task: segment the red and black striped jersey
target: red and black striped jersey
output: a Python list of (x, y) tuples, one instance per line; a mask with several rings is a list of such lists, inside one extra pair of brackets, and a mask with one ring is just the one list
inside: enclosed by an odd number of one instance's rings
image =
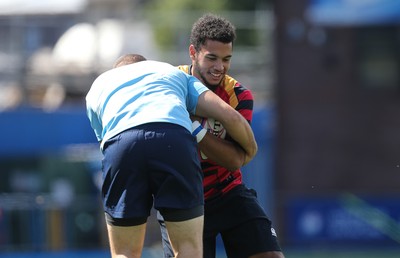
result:
[[(240, 169), (234, 171), (230, 171), (223, 167), (218, 165), (214, 162), (199, 152), (202, 168), (204, 175), (203, 183), (205, 200), (210, 200), (222, 195), (242, 183), (242, 173)], [(243, 86), (235, 79), (227, 75), (226, 74), (224, 79), (219, 86), (213, 92), (236, 110), (250, 123), (252, 119), (254, 99), (251, 91)], [(187, 65), (178, 66), (179, 69), (191, 75), (191, 67)], [(217, 132), (213, 133), (218, 137), (224, 138), (227, 140), (231, 140), (230, 136)], [(219, 125), (219, 131), (223, 125)], [(218, 121), (215, 122), (217, 125)]]

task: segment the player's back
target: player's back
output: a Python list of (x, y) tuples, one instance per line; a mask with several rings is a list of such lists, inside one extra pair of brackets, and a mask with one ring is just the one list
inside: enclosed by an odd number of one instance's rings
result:
[(99, 118), (102, 124), (100, 129), (103, 140), (108, 139), (129, 128), (142, 124), (154, 122), (167, 122), (181, 125), (189, 130), (191, 129), (191, 124), (188, 111), (194, 112), (197, 103), (197, 99), (194, 87), (189, 82), (193, 79), (173, 66), (167, 63), (152, 61), (144, 61), (123, 66), (110, 70), (100, 75), (94, 82), (87, 96), (87, 101)]

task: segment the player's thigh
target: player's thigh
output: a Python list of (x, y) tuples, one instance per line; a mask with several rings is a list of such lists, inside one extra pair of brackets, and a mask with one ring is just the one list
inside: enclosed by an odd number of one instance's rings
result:
[(183, 221), (165, 221), (166, 227), (168, 231), (170, 241), (173, 248), (174, 249), (179, 251), (179, 249), (188, 247), (201, 251), (202, 249), (202, 241), (204, 221), (204, 216), (200, 216), (195, 218)]
[(120, 254), (124, 254), (128, 257), (132, 257), (132, 254), (137, 255), (133, 257), (140, 257), (143, 248), (145, 236), (146, 224), (147, 223), (135, 226), (115, 226), (107, 223), (107, 227), (110, 245), (110, 249), (113, 256)]
[(200, 239), (202, 240), (203, 223), (204, 217), (200, 216), (195, 218), (183, 221), (165, 221), (166, 226), (169, 236), (170, 240), (173, 241), (177, 239), (179, 240), (192, 239)]
[(153, 203), (153, 199), (150, 186), (148, 183), (148, 174), (146, 170), (145, 162), (147, 158), (144, 151), (145, 145), (143, 141), (143, 137), (144, 131), (139, 126), (125, 131), (107, 141), (103, 150), (104, 156), (102, 163), (103, 174), (102, 195), (105, 212), (112, 218), (119, 219), (141, 219), (140, 223), (135, 223), (128, 225), (124, 222), (124, 226), (132, 226), (144, 223), (147, 218), (150, 214), (150, 210)]
[(267, 219), (255, 219), (246, 222), (232, 229), (222, 232), (221, 234), (228, 257), (249, 257), (256, 254), (266, 252), (270, 252), (281, 251), (276, 235), (274, 231), (271, 227), (271, 222)]
[[(154, 135), (156, 139), (149, 142), (146, 147), (149, 154), (149, 158), (147, 165), (149, 171), (151, 175), (151, 185), (154, 192), (154, 206), (157, 210), (170, 209), (185, 210), (204, 204), (203, 189), (202, 181), (203, 177), (197, 151), (197, 144), (194, 137), (183, 127), (171, 124), (172, 125), (164, 125), (163, 134)], [(165, 214), (161, 213), (167, 221)]]

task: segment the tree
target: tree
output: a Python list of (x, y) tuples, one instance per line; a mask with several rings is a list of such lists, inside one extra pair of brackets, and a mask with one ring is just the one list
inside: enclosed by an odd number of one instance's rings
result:
[(146, 11), (146, 18), (152, 23), (154, 30), (154, 37), (161, 50), (176, 50), (188, 47), (189, 37), (191, 26), (201, 15), (207, 12), (211, 12), (225, 17), (233, 22), (237, 28), (237, 32), (240, 36), (237, 40), (235, 44), (245, 46), (253, 46), (259, 44), (260, 39), (258, 35), (258, 29), (255, 23), (255, 14), (257, 10), (266, 10), (269, 0), (257, 0), (235, 1), (221, 0), (217, 1), (213, 0), (194, 1), (190, 0), (171, 0), (167, 1), (161, 0), (152, 0), (144, 3), (144, 7)]

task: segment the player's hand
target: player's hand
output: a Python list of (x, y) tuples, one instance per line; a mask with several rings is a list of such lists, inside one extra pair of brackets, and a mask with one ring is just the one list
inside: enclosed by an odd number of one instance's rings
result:
[(202, 121), (204, 118), (197, 116), (194, 115), (190, 115), (190, 118), (192, 122), (197, 121), (201, 124), (202, 124)]

